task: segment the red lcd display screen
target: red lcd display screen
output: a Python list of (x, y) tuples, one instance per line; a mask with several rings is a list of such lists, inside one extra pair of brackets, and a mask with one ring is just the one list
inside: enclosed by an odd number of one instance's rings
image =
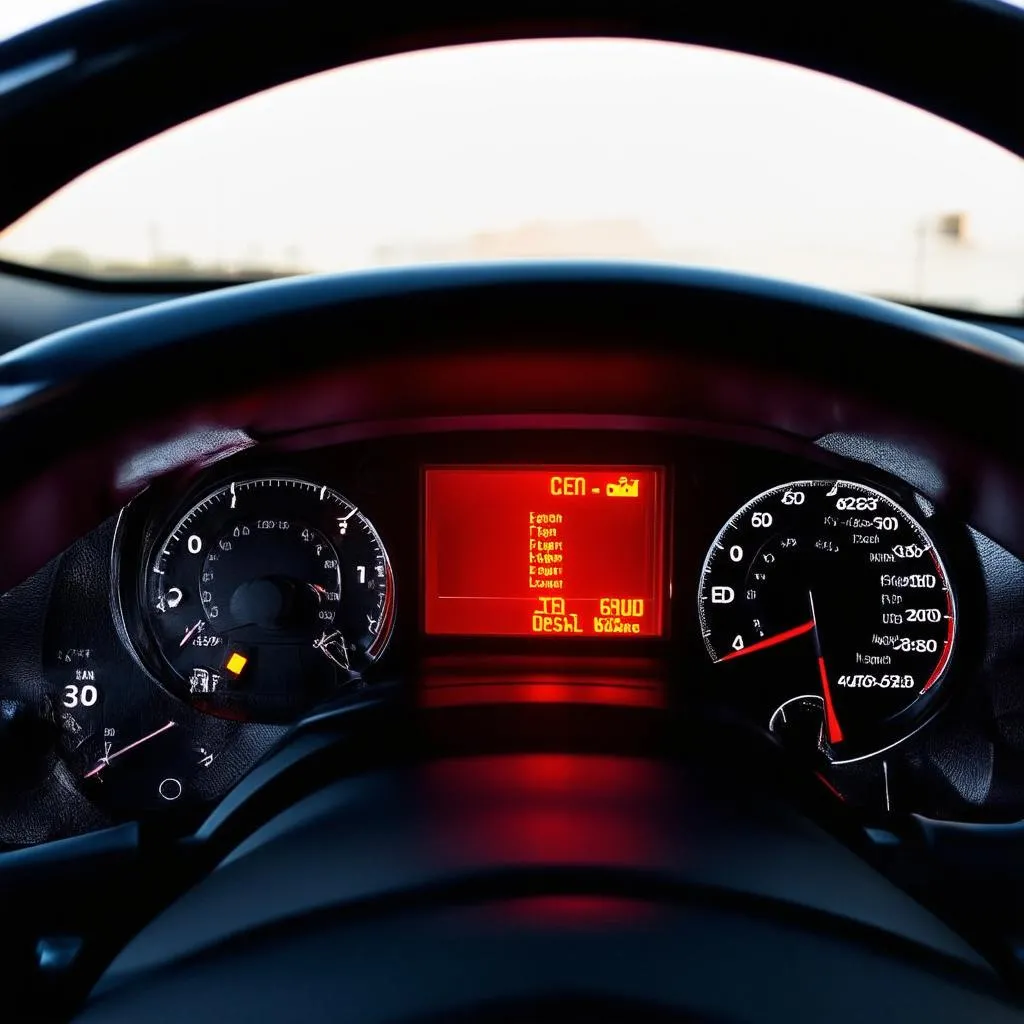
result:
[(428, 635), (572, 638), (652, 638), (664, 634), (666, 471), (661, 467), (545, 466), (541, 467), (434, 467), (425, 469), (425, 631)]

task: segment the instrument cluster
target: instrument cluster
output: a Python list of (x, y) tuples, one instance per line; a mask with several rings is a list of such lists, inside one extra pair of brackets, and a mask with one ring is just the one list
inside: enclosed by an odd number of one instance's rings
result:
[(602, 701), (593, 665), (611, 664), (628, 688), (629, 664), (644, 664), (645, 685), (657, 678), (656, 706), (672, 714), (726, 716), (772, 735), (857, 801), (892, 810), (890, 786), (901, 750), (913, 761), (913, 738), (965, 690), (980, 662), (984, 576), (970, 532), (892, 475), (823, 451), (741, 438), (588, 432), (388, 437), (301, 452), (255, 447), (210, 466), (165, 477), (64, 557), (55, 574), (44, 641), (44, 713), (56, 735), (56, 776), (71, 805), (49, 837), (119, 820), (194, 821), (255, 765), (295, 721), (387, 682), (422, 691), (439, 659), (461, 658), (460, 701), (471, 704), (499, 674), (520, 696), (557, 661), (561, 700)]

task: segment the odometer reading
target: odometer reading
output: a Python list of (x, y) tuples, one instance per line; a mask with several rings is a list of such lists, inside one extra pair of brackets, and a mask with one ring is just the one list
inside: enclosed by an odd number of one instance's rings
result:
[(955, 637), (955, 604), (946, 571), (931, 539), (909, 513), (879, 491), (848, 481), (808, 480), (781, 485), (757, 496), (730, 518), (707, 555), (700, 584), (699, 615), (703, 639), (714, 663), (741, 663), (745, 672), (772, 677), (762, 684), (768, 703), (777, 708), (798, 696), (815, 699), (822, 712), (821, 746), (835, 761), (863, 756), (900, 738), (900, 723), (911, 721), (948, 668)]
[(265, 720), (287, 720), (359, 678), (362, 671), (380, 655), (389, 638), (394, 608), (391, 566), (374, 526), (350, 501), (326, 486), (291, 478), (264, 478), (238, 481), (219, 488), (190, 509), (153, 553), (142, 588), (149, 626), (158, 653), (171, 674), (161, 673), (172, 692), (209, 712)]

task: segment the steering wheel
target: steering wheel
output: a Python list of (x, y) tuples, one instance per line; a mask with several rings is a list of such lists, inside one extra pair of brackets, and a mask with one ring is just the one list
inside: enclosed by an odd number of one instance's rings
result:
[[(877, 848), (813, 771), (785, 759), (770, 740), (687, 719), (597, 708), (483, 708), (428, 712), (416, 706), (410, 679), (323, 713), (300, 724), (186, 842), (140, 849), (131, 827), (104, 836), (77, 877), (98, 887), (97, 904), (139, 901), (128, 931), (84, 959), (83, 979), (103, 972), (79, 1018), (88, 1021), (260, 1019), (317, 1021), (862, 1020), (872, 1016), (998, 1021), (1018, 1018), (995, 972), (976, 950), (881, 873)], [(1021, 355), (998, 335), (888, 304), (734, 275), (642, 266), (521, 264), (394, 271), (266, 283), (180, 300), (71, 329), (0, 359), (0, 443), (10, 455), (11, 480), (0, 504), (0, 527), (10, 537), (41, 504), (60, 511), (51, 537), (71, 537), (176, 459), (215, 458), (235, 430), (260, 437), (318, 423), (338, 437), (386, 429), (427, 430), (458, 422), (483, 429), (610, 424), (675, 429), (688, 420), (744, 422), (813, 438), (832, 429), (879, 431), (929, 455), (936, 471), (920, 486), (937, 499), (956, 501), (994, 536), (1024, 551), (1024, 523), (1010, 513), (1024, 482), (1014, 417), (1024, 393)], [(3, 583), (19, 578), (48, 554), (42, 537), (4, 563)], [(985, 418), (964, 417), (951, 397), (965, 392), (987, 395)], [(926, 365), (929, 395), (903, 383)]]

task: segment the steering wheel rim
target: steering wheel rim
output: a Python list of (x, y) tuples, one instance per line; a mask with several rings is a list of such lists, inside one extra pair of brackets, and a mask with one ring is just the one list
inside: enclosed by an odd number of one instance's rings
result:
[[(838, 802), (809, 775), (796, 775), (769, 740), (756, 754), (706, 761), (726, 736), (708, 737), (681, 760), (598, 753), (446, 753), (395, 706), (366, 703), (319, 722), (316, 733), (334, 737), (346, 754), (316, 752), (313, 768), (273, 813), (249, 815), (261, 822), (221, 857), (213, 871), (135, 937), (102, 978), (81, 1020), (143, 1020), (156, 1009), (205, 1021), (260, 1012), (262, 1019), (339, 1019), (317, 1015), (343, 1001), (354, 1020), (531, 1019), (544, 1008), (568, 1014), (596, 1001), (672, 1019), (816, 1019), (810, 1012), (791, 1013), (797, 975), (778, 985), (778, 948), (802, 949), (792, 966), (811, 956), (846, 1004), (837, 1017), (852, 1020), (901, 978), (895, 992), (914, 990), (927, 977), (945, 979), (946, 1012), (975, 1012), (999, 991), (994, 973), (972, 949), (835, 839), (792, 810), (791, 800), (841, 819)], [(743, 950), (757, 986), (722, 987), (723, 942)], [(236, 816), (268, 794), (267, 777), (234, 799)], [(667, 958), (687, 950), (691, 968), (666, 978)], [(223, 815), (200, 835), (214, 848), (230, 817)], [(865, 989), (864, 956), (887, 965)], [(405, 751), (405, 765), (388, 768), (391, 748)], [(508, 736), (501, 708), (484, 713)], [(287, 743), (278, 754), (285, 771), (295, 771)], [(393, 970), (387, 997), (374, 988)], [(274, 1004), (274, 987), (288, 991), (287, 1001)], [(263, 979), (243, 994), (243, 979)]]

